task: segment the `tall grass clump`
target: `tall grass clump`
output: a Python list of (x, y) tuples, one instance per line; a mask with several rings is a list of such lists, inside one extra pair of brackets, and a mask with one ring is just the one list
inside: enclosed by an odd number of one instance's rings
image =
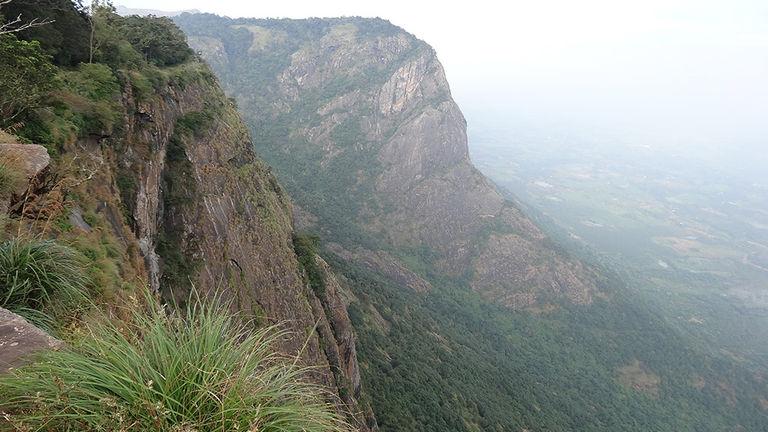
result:
[(6, 198), (15, 190), (23, 180), (21, 174), (11, 166), (11, 164), (6, 161), (0, 160), (0, 198)]
[(0, 306), (25, 317), (40, 325), (51, 322), (54, 318), (70, 314), (89, 302), (87, 291), (89, 283), (84, 262), (81, 255), (73, 249), (50, 240), (23, 240), (16, 238), (0, 244)]
[(303, 380), (308, 370), (296, 365), (296, 361), (276, 353), (275, 342), (285, 335), (273, 328), (252, 330), (220, 307), (193, 301), (182, 313), (168, 313), (147, 294), (149, 307), (131, 307), (129, 323), (105, 319), (87, 326), (86, 336), (62, 350), (45, 353), (39, 361), (0, 379), (0, 406), (8, 422), (18, 427), (36, 430), (89, 431), (240, 431), (281, 432), (348, 431), (348, 427), (332, 410), (322, 389)]

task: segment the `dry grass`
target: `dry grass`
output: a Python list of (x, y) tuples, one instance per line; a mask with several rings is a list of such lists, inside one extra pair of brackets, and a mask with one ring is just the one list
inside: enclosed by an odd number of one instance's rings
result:
[(6, 198), (14, 191), (18, 190), (26, 181), (20, 168), (20, 161), (10, 158), (0, 154), (0, 197)]
[(0, 144), (7, 144), (9, 143), (14, 144), (18, 144), (19, 142), (18, 138), (16, 136), (9, 133), (1, 129), (0, 130)]

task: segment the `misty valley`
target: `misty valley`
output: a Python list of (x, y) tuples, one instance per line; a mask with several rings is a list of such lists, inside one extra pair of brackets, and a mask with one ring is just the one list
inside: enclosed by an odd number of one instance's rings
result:
[[(713, 349), (764, 367), (768, 353), (767, 315), (768, 301), (768, 272), (763, 264), (768, 251), (767, 200), (768, 185), (760, 173), (723, 163), (727, 156), (717, 159), (688, 150), (675, 150), (648, 137), (618, 136), (616, 131), (567, 129), (521, 121), (501, 127), (487, 122), (483, 128), (470, 129), (470, 147), (474, 162), (498, 184), (554, 227), (566, 241), (588, 244), (605, 259), (628, 271), (632, 286), (647, 293), (682, 331), (703, 336), (713, 343)], [(728, 152), (726, 144), (715, 154)], [(758, 153), (751, 156), (758, 160), (764, 156)]]

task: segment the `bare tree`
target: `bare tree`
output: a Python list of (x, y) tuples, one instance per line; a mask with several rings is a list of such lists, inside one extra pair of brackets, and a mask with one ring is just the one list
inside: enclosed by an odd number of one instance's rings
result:
[(115, 9), (114, 6), (110, 0), (91, 0), (90, 7), (87, 8), (88, 12), (88, 18), (90, 26), (90, 39), (89, 44), (90, 48), (89, 63), (93, 62), (94, 55), (100, 48), (102, 41), (100, 40), (98, 32), (100, 28), (103, 28), (105, 22), (110, 13), (115, 13)]
[[(0, 23), (0, 35), (12, 33), (17, 33), (27, 29), (42, 26), (53, 22), (53, 20), (47, 19), (33, 18), (32, 20), (28, 21), (23, 20), (21, 15), (20, 15), (4, 23)], [(13, 0), (0, 0), (0, 12), (2, 12), (2, 7), (8, 4)]]

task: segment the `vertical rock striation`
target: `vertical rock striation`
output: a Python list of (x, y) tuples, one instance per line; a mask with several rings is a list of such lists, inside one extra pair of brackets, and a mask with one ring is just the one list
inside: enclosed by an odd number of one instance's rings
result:
[(290, 201), (267, 166), (255, 156), (249, 134), (231, 101), (226, 98), (206, 66), (193, 62), (184, 66), (184, 80), (171, 80), (155, 94), (141, 98), (132, 92), (131, 76), (123, 76), (123, 119), (115, 134), (97, 139), (84, 139), (68, 151), (79, 153), (83, 160), (98, 167), (87, 187), (116, 237), (143, 262), (138, 273), (145, 277), (152, 289), (181, 304), (185, 303), (193, 286), (203, 296), (219, 295), (244, 319), (259, 325), (279, 324), (290, 333), (279, 348), (287, 355), (299, 356), (304, 364), (312, 367), (311, 378), (333, 390), (339, 410), (364, 432), (376, 422), (358, 404), (360, 380), (349, 319), (331, 290), (321, 299), (308, 286), (292, 245), (293, 230)]

